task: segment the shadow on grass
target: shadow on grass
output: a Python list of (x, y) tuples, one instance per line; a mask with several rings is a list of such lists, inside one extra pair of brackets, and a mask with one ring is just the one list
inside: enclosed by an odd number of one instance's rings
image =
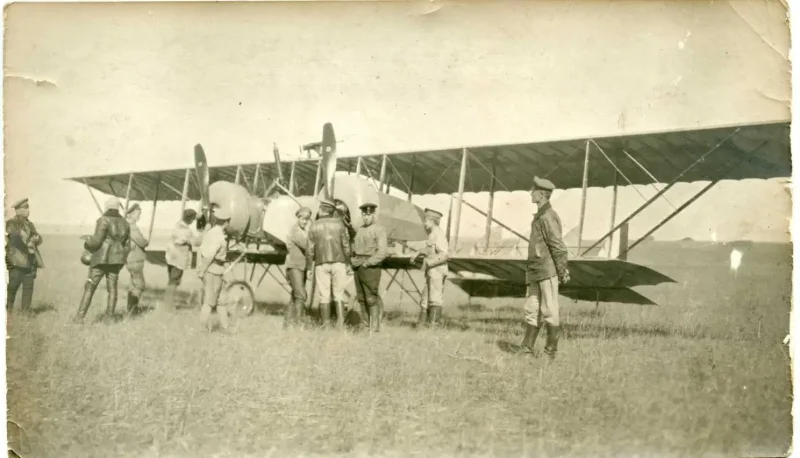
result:
[[(561, 339), (601, 339), (605, 340), (622, 339), (641, 336), (648, 337), (662, 337), (679, 336), (692, 339), (699, 339), (708, 337), (704, 332), (686, 332), (669, 329), (666, 325), (657, 324), (642, 326), (607, 325), (600, 323), (589, 323), (584, 322), (576, 324), (568, 323), (561, 323)], [(456, 331), (472, 331), (492, 335), (519, 336), (520, 340), (524, 332), (524, 323), (521, 318), (513, 317), (490, 317), (450, 316), (444, 315), (439, 328)], [(411, 316), (406, 313), (397, 312), (391, 314), (387, 314), (385, 319), (393, 325), (412, 328), (416, 327), (416, 316)], [(587, 310), (586, 315), (593, 317), (600, 316), (597, 312)]]
[(53, 304), (48, 302), (49, 303), (43, 303), (33, 306), (26, 312), (28, 315), (37, 316), (46, 313), (53, 312), (57, 310)]

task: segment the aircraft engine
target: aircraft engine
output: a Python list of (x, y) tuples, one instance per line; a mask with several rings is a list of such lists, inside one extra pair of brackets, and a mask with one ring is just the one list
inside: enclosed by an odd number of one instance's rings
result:
[(367, 202), (374, 202), (378, 207), (376, 223), (386, 228), (390, 239), (405, 241), (421, 241), (427, 239), (427, 233), (423, 227), (424, 215), (423, 210), (412, 203), (402, 199), (379, 192), (365, 178), (341, 172), (336, 174), (334, 193), (334, 198), (341, 200), (348, 206), (352, 219), (351, 223), (355, 229), (359, 228), (363, 223), (359, 206)]
[[(225, 210), (231, 215), (229, 231), (232, 236), (239, 237), (246, 235), (252, 235), (257, 232), (260, 227), (261, 218), (260, 213), (263, 206), (258, 198), (251, 195), (245, 187), (226, 181), (218, 181), (211, 184), (208, 189), (209, 199), (212, 208), (219, 207)], [(251, 221), (255, 223), (251, 225)]]

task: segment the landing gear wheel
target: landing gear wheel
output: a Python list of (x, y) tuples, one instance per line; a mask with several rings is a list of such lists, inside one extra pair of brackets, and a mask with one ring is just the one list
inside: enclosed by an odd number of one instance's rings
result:
[(235, 316), (246, 317), (253, 313), (255, 306), (255, 300), (254, 293), (250, 285), (244, 281), (234, 281), (227, 286), (225, 293), (225, 301), (231, 314)]

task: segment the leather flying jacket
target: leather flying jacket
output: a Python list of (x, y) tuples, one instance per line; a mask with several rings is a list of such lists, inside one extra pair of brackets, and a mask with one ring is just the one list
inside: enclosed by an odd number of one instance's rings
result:
[(548, 201), (540, 207), (533, 219), (528, 250), (527, 281), (532, 282), (539, 281), (556, 276), (562, 279), (567, 271), (568, 253), (566, 246), (562, 239), (562, 231), (561, 220)]
[(26, 218), (20, 216), (16, 216), (6, 221), (6, 264), (9, 269), (13, 267), (28, 269), (42, 268), (44, 264), (38, 249), (42, 242), (42, 238), (38, 233), (33, 223)]
[(102, 265), (114, 265), (125, 264), (130, 248), (130, 227), (128, 222), (121, 216), (117, 210), (107, 210), (97, 221), (94, 234), (84, 242), (84, 248), (92, 253), (90, 266)]
[(310, 268), (312, 264), (318, 265), (322, 264), (339, 262), (349, 264), (351, 253), (350, 237), (346, 227), (341, 219), (336, 217), (324, 217), (312, 223), (308, 234), (308, 242), (306, 256), (307, 268)]

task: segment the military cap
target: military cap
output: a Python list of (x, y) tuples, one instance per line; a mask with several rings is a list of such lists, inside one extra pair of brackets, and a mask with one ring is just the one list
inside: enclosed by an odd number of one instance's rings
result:
[(426, 215), (435, 216), (439, 218), (443, 217), (443, 214), (440, 212), (436, 210), (430, 208), (426, 208), (424, 211)]
[(326, 208), (332, 211), (336, 208), (334, 203), (327, 200), (322, 200), (319, 205), (321, 209)]
[(312, 213), (311, 209), (307, 207), (301, 207), (296, 211), (295, 216), (299, 218), (299, 217), (303, 215), (308, 215), (309, 217)]
[(122, 206), (120, 201), (118, 197), (113, 196), (106, 200), (104, 204), (105, 211), (106, 210), (113, 210), (120, 209)]
[(368, 202), (366, 203), (365, 203), (358, 207), (362, 210), (362, 212), (369, 214), (373, 214), (377, 208), (377, 205), (373, 203)]
[(229, 212), (221, 207), (215, 207), (213, 210), (213, 214), (216, 219), (221, 220), (227, 220), (231, 218), (231, 216)]
[(133, 203), (128, 209), (126, 213), (126, 214), (130, 214), (137, 210), (141, 210), (141, 208), (139, 204), (137, 203)]
[(27, 198), (23, 198), (13, 204), (13, 208), (16, 209), (25, 208), (29, 208), (29, 199)]
[(533, 190), (542, 190), (551, 191), (555, 190), (555, 185), (549, 180), (537, 177), (534, 177), (533, 182)]

